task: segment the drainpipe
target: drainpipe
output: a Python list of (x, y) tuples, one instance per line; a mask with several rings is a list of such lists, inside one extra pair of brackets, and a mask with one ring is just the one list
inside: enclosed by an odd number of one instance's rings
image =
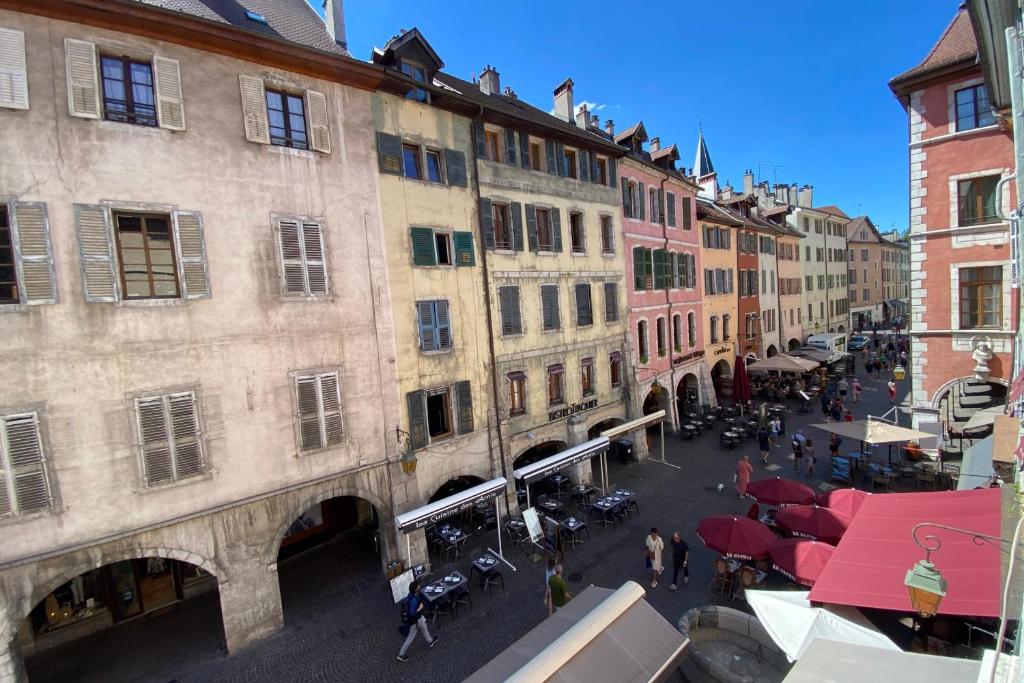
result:
[[(668, 314), (666, 320), (667, 353), (669, 360), (669, 375), (671, 386), (669, 390), (669, 396), (675, 396), (675, 369), (673, 360), (674, 342), (672, 338), (674, 334), (673, 319), (673, 305), (671, 299), (671, 285), (665, 288), (665, 297), (668, 308)], [(660, 216), (662, 228), (664, 249), (667, 257), (669, 251), (667, 225), (667, 203), (665, 215)], [(667, 172), (660, 182), (660, 194), (667, 199), (666, 184), (669, 177)], [(675, 411), (674, 405), (669, 405), (670, 415)], [(677, 395), (674, 403), (679, 404)], [(675, 272), (671, 275), (674, 279)], [(668, 285), (672, 284), (671, 279)]]
[(777, 353), (781, 355), (787, 350), (787, 345), (783, 341), (783, 336), (782, 331), (783, 327), (784, 311), (782, 307), (780, 273), (781, 269), (779, 263), (779, 254), (781, 245), (778, 238), (774, 238), (775, 240), (774, 245), (776, 270), (775, 283), (776, 284), (778, 319), (776, 322), (776, 332), (778, 333), (780, 342)]

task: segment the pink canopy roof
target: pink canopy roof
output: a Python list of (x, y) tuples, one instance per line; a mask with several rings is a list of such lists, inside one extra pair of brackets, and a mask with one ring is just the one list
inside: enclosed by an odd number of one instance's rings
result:
[[(1001, 512), (1001, 490), (991, 489), (877, 495), (866, 498), (808, 596), (812, 602), (912, 612), (908, 591), (904, 584), (905, 572), (925, 557), (925, 551), (913, 542), (911, 531), (915, 524), (928, 521), (995, 536), (1000, 536)], [(935, 528), (924, 528), (918, 533), (936, 535), (943, 546), (931, 554), (931, 560), (948, 582), (948, 591), (939, 608), (939, 614), (994, 617), (999, 615), (1001, 577), (1001, 556), (999, 547), (988, 543), (976, 544), (971, 536)]]

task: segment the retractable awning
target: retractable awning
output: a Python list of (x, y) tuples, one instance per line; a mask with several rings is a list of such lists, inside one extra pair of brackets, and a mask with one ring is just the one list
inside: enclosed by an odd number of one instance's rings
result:
[(666, 410), (660, 410), (601, 432), (601, 436), (605, 437), (612, 440), (620, 436), (634, 432), (659, 423), (666, 417)]
[(515, 470), (513, 474), (515, 479), (521, 480), (526, 484), (531, 484), (567, 467), (607, 451), (610, 443), (608, 437), (601, 436), (565, 450), (547, 458)]
[(475, 506), (478, 502), (490, 500), (500, 495), (505, 489), (507, 481), (503, 476), (413, 510), (396, 516), (395, 521), (397, 529), (405, 534), (458, 514)]
[(973, 444), (966, 452), (961, 462), (957, 486), (957, 490), (968, 490), (983, 487), (988, 487), (994, 475), (993, 464), (993, 457), (994, 437), (990, 436)]

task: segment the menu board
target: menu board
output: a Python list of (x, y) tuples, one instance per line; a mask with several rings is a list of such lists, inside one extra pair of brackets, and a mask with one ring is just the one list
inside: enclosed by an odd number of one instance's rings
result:
[(414, 572), (412, 568), (394, 577), (390, 582), (393, 597), (395, 604), (400, 603), (408, 594), (408, 589), (414, 578)]
[(561, 550), (560, 545), (560, 525), (558, 521), (546, 515), (543, 520), (544, 538), (544, 548), (555, 555)]
[(530, 537), (532, 543), (538, 543), (543, 535), (540, 520), (536, 509), (531, 507), (523, 510), (523, 518), (529, 533)]

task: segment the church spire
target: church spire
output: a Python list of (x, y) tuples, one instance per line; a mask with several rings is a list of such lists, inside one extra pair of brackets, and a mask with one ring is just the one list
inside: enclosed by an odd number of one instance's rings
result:
[(703, 137), (702, 128), (699, 128), (699, 134), (695, 159), (693, 170), (693, 174), (698, 180), (705, 176), (715, 173), (715, 171)]

